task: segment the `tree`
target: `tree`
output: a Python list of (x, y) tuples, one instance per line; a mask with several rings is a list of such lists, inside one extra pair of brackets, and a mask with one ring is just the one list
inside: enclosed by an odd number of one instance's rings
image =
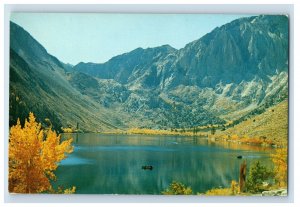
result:
[(211, 135), (214, 135), (216, 133), (216, 129), (213, 125), (211, 129)]
[(278, 148), (276, 149), (274, 154), (271, 155), (272, 160), (274, 164), (274, 169), (275, 179), (279, 186), (281, 187), (285, 187), (287, 184), (287, 148), (285, 147), (281, 147), (283, 148)]
[(264, 182), (273, 177), (273, 173), (268, 169), (265, 166), (261, 165), (259, 161), (258, 161), (251, 165), (249, 173), (246, 180), (246, 185), (247, 191), (252, 193), (261, 192), (264, 190), (263, 183)]
[[(40, 123), (37, 123), (33, 113), (29, 113), (29, 119), (25, 121), (24, 127), (21, 126), (19, 118), (17, 121), (17, 125), (10, 127), (9, 146), (9, 191), (16, 193), (36, 193), (45, 192), (53, 190), (51, 185), (50, 180), (57, 180), (54, 172), (57, 168), (60, 161), (66, 158), (66, 154), (73, 152), (72, 139), (69, 139), (62, 142), (60, 140), (61, 136), (56, 134), (57, 133), (50, 128), (47, 130), (43, 130)], [(71, 190), (67, 189), (68, 190), (74, 192), (74, 187)]]
[(245, 191), (245, 187), (246, 173), (246, 169), (247, 165), (245, 160), (244, 160), (240, 167), (239, 180), (239, 192), (242, 193)]

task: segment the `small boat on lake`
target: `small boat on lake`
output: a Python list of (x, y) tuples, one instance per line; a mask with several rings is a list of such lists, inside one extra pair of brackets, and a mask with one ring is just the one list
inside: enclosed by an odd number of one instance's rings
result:
[(150, 165), (149, 165), (142, 166), (142, 169), (145, 170), (152, 170), (153, 168), (154, 167)]

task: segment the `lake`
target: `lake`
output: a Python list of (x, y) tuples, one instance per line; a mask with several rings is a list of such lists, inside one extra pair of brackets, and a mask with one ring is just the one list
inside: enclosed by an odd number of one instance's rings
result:
[[(69, 136), (73, 137), (74, 152), (61, 162), (56, 172), (57, 180), (54, 185), (66, 188), (76, 185), (76, 193), (85, 194), (159, 194), (168, 187), (172, 181), (177, 181), (191, 187), (194, 193), (200, 192), (202, 193), (212, 188), (221, 187), (229, 187), (232, 180), (238, 181), (239, 175), (239, 166), (245, 158), (248, 170), (251, 163), (257, 160), (270, 167), (272, 165), (269, 155), (272, 150), (267, 148), (225, 142), (214, 142), (205, 138), (197, 137), (142, 135), (108, 135), (89, 133), (84, 134), (63, 134), (64, 137)], [(141, 168), (146, 165), (154, 166), (152, 170), (145, 170)], [(242, 155), (244, 159), (237, 159), (237, 155)]]

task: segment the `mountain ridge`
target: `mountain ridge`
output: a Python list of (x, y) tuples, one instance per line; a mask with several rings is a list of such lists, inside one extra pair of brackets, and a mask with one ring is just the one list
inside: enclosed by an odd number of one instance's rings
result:
[[(227, 80), (223, 76), (223, 80), (230, 82), (239, 82), (245, 78), (245, 75), (252, 79), (254, 73), (261, 71), (266, 71), (266, 74), (260, 74), (264, 75), (272, 74), (274, 69), (282, 70), (287, 68), (287, 66), (282, 59), (287, 59), (288, 53), (288, 47), (287, 34), (284, 32), (288, 25), (286, 16), (258, 16), (239, 19), (215, 29), (201, 38), (192, 42), (187, 44), (184, 48), (177, 50), (170, 54), (179, 57), (175, 65), (173, 57), (167, 62), (170, 66), (160, 65), (163, 69), (169, 70), (183, 76), (187, 75), (187, 78), (183, 80), (172, 80), (175, 82), (175, 86), (182, 84), (187, 84), (191, 82), (201, 87), (212, 86), (219, 82), (210, 78), (218, 72), (228, 71), (232, 65), (237, 68), (235, 70), (231, 69), (233, 74), (226, 74), (227, 77), (232, 78), (232, 80)], [(283, 45), (277, 44), (276, 45), (281, 47), (277, 50), (284, 50), (279, 54), (275, 54), (276, 58), (272, 57), (274, 63), (267, 63), (273, 65), (269, 66), (268, 65), (262, 70), (252, 71), (248, 68), (259, 68), (259, 64), (264, 64), (264, 58), (269, 59), (270, 58), (264, 48), (260, 46), (259, 49), (254, 49), (260, 45), (260, 35), (255, 33), (257, 29), (247, 29), (252, 22), (267, 21), (264, 19), (270, 19), (275, 18), (280, 20), (283, 19), (287, 22), (279, 29), (280, 35), (285, 35)], [(252, 30), (247, 34), (256, 34), (251, 36), (258, 36), (256, 39), (251, 41), (249, 36), (246, 42), (257, 42), (256, 44), (248, 45), (249, 48), (242, 44), (236, 44), (237, 41), (242, 42), (238, 34), (247, 36), (243, 30)], [(80, 69), (77, 64), (73, 67), (77, 71), (89, 74), (89, 72), (85, 71), (81, 63)], [(224, 46), (214, 44), (214, 42), (224, 42), (223, 38), (229, 43), (223, 47)], [(270, 46), (274, 47), (274, 42), (276, 42), (269, 38), (265, 37), (265, 42), (271, 41)], [(271, 28), (267, 27), (260, 26), (266, 34)], [(104, 63), (113, 65), (116, 63), (110, 63), (116, 60), (115, 58), (111, 58), (108, 62)], [(246, 73), (240, 76), (237, 73), (240, 69)], [(239, 23), (247, 21), (244, 26), (240, 28)], [(259, 57), (254, 60), (251, 59), (250, 55)], [(166, 86), (166, 80), (163, 79), (161, 84)], [(250, 54), (248, 50), (254, 50), (255, 54)], [(138, 49), (124, 54), (127, 56)], [(198, 75), (197, 79), (193, 82), (193, 76)], [(246, 60), (249, 60), (249, 64), (245, 65)], [(224, 61), (227, 59), (234, 59), (231, 61)], [(162, 63), (154, 62), (154, 65)], [(216, 66), (211, 62), (217, 62)], [(90, 75), (96, 76), (98, 75), (94, 73)], [(228, 32), (228, 30), (232, 30), (235, 32)], [(230, 47), (236, 47), (236, 49), (234, 50)], [(214, 60), (219, 57), (219, 61)], [(155, 70), (159, 73), (159, 68)], [(133, 56), (126, 59), (134, 58)], [(119, 55), (118, 59), (123, 55)], [(276, 61), (277, 57), (280, 61)], [(198, 68), (202, 70), (194, 70)], [(121, 68), (126, 66), (121, 65)], [(234, 53), (231, 51), (234, 51), (238, 51)], [(108, 78), (115, 78), (111, 76)], [(243, 54), (240, 50), (244, 51)], [(212, 50), (215, 50), (213, 54)], [(231, 55), (225, 55), (231, 53)], [(233, 61), (238, 63), (231, 62)]]
[[(230, 120), (240, 120), (254, 113), (285, 100), (288, 96), (288, 17), (281, 15), (268, 15), (238, 19), (215, 29), (209, 33), (178, 50), (167, 45), (151, 48), (138, 48), (129, 52), (116, 56), (104, 63), (80, 63), (74, 66), (68, 65), (51, 55), (33, 38), (26, 31), (11, 23), (11, 49), (28, 64), (29, 70), (36, 71), (33, 74), (47, 80), (37, 82), (35, 87), (39, 88), (38, 92), (31, 95), (37, 98), (39, 92), (44, 99), (49, 99), (47, 92), (54, 94), (59, 97), (62, 103), (74, 110), (72, 117), (68, 116), (64, 118), (64, 112), (57, 107), (44, 103), (50, 111), (58, 111), (57, 122), (59, 126), (76, 125), (77, 120), (87, 130), (94, 131), (118, 128), (142, 127), (151, 128), (185, 128), (210, 124), (223, 124)], [(12, 79), (10, 85), (13, 90), (20, 90), (26, 98), (26, 93)], [(79, 104), (72, 108), (72, 101), (62, 97), (74, 97)], [(16, 66), (13, 70), (20, 72), (22, 66)], [(12, 57), (11, 66), (16, 61), (17, 57)], [(91, 127), (86, 120), (94, 120)], [(16, 119), (17, 113), (13, 114), (12, 120)], [(27, 85), (26, 90), (33, 91)], [(23, 84), (29, 84), (27, 79)]]

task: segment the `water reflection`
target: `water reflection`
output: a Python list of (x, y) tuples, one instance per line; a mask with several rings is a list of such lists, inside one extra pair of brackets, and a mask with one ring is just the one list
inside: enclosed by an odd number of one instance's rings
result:
[[(231, 179), (238, 180), (239, 166), (242, 160), (236, 159), (237, 155), (242, 155), (247, 161), (248, 167), (254, 160), (259, 160), (271, 167), (271, 162), (269, 158), (270, 148), (260, 148), (253, 146), (231, 143), (213, 142), (204, 138), (194, 137), (166, 136), (116, 135), (82, 134), (74, 135), (74, 152), (64, 161), (60, 165), (57, 171), (58, 180), (56, 185), (70, 186), (75, 185), (78, 193), (124, 194), (160, 194), (162, 190), (166, 189), (174, 179), (192, 187), (195, 192), (203, 192), (214, 187), (225, 186), (230, 186)], [(152, 165), (154, 170), (141, 170), (142, 165)]]

